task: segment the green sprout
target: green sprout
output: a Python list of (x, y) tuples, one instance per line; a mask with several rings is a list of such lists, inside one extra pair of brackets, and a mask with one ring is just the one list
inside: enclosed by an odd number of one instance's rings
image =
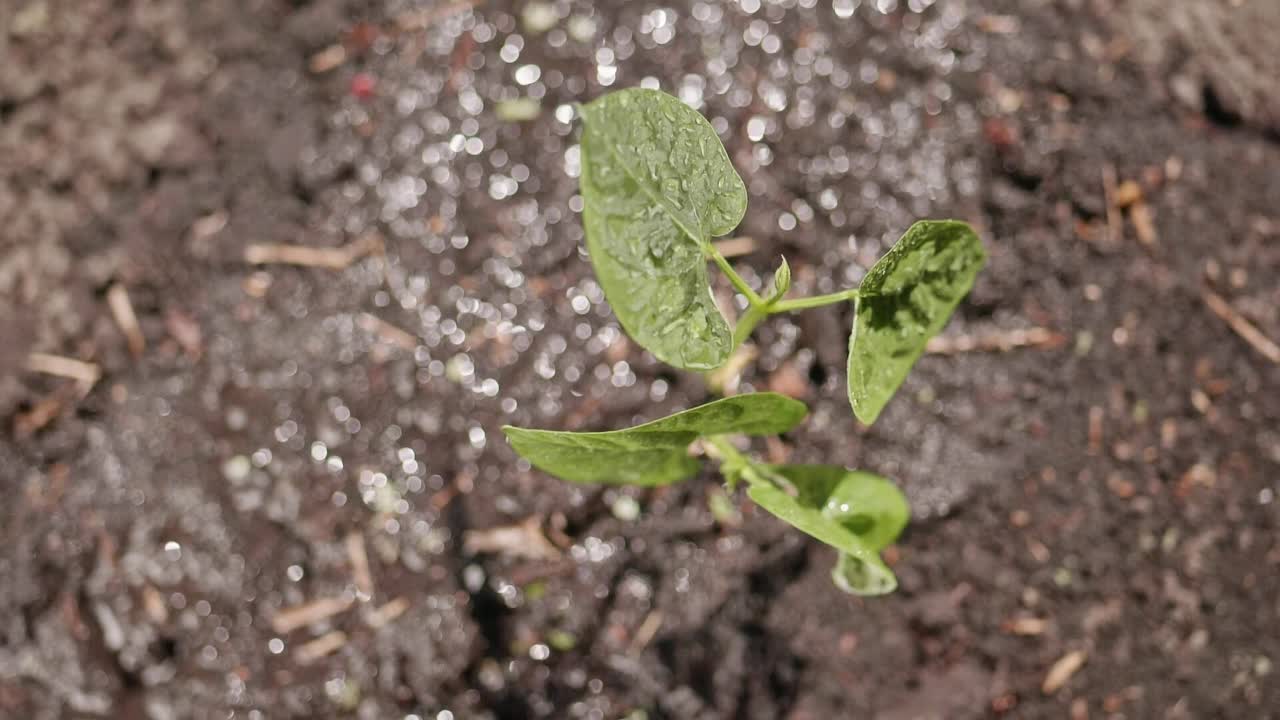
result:
[[(916, 222), (871, 269), (859, 287), (819, 296), (787, 298), (792, 276), (784, 258), (764, 296), (751, 287), (715, 248), (711, 239), (734, 231), (748, 206), (746, 188), (712, 127), (699, 113), (672, 96), (655, 90), (628, 89), (611, 93), (577, 109), (583, 120), (581, 185), (587, 248), (604, 295), (628, 335), (663, 362), (680, 369), (706, 372), (723, 366), (757, 326), (772, 315), (839, 303), (855, 305), (847, 368), (848, 397), (855, 417), (869, 425), (879, 416), (933, 336), (939, 332), (971, 287), (987, 256), (971, 226), (954, 220)], [(730, 491), (745, 482), (747, 494), (762, 509), (840, 551), (832, 579), (841, 590), (863, 596), (893, 592), (898, 582), (879, 554), (901, 534), (910, 512), (905, 498), (892, 482), (873, 474), (829, 465), (772, 465), (759, 462), (738, 449), (737, 436), (781, 435), (795, 427), (807, 413), (804, 403), (773, 393), (751, 393), (721, 399), (631, 428), (606, 432), (568, 432), (504, 427), (513, 449), (542, 471), (572, 482), (656, 486), (690, 479), (701, 465), (691, 451), (695, 443), (717, 463)], [(708, 276), (708, 262), (714, 263), (749, 304), (732, 328), (715, 305)]]

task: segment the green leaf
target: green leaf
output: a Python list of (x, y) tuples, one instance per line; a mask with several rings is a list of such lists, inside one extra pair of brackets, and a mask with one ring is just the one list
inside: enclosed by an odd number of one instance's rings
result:
[[(825, 465), (756, 465), (756, 469), (764, 476), (780, 482), (754, 482), (748, 490), (748, 495), (763, 508), (791, 525), (840, 551), (839, 559), (833, 573), (833, 582), (844, 591), (861, 595), (882, 595), (893, 591), (897, 586), (896, 578), (879, 556), (879, 551), (894, 541), (901, 532), (909, 516), (909, 509), (904, 496), (891, 482), (874, 474)], [(785, 489), (788, 484), (795, 491), (792, 495)]]
[(790, 288), (792, 279), (790, 267), (785, 257), (783, 257), (779, 266), (776, 270), (774, 275), (773, 286), (765, 300), (766, 304), (772, 304), (782, 299), (786, 294)]
[(663, 362), (687, 370), (708, 370), (720, 366), (728, 357), (733, 343), (730, 328), (716, 307), (710, 291), (706, 263), (711, 238), (731, 232), (743, 218), (747, 202), (745, 187), (711, 125), (698, 113), (674, 97), (655, 90), (629, 89), (611, 93), (580, 108), (584, 123), (581, 148), (583, 211), (588, 250), (598, 279), (615, 314), (629, 335)]
[(831, 573), (833, 582), (839, 589), (846, 593), (864, 596), (876, 596), (891, 593), (897, 588), (897, 580), (891, 570), (877, 556), (874, 562), (868, 562), (855, 555), (841, 552), (838, 556), (837, 562)]
[(878, 552), (894, 542), (907, 524), (910, 512), (906, 498), (894, 483), (876, 474), (830, 465), (773, 465), (769, 470), (786, 478), (798, 491), (798, 500), (802, 505), (819, 507), (826, 517), (839, 523), (859, 536), (870, 549)]
[(970, 226), (961, 221), (917, 221), (902, 237), (870, 270), (860, 286), (848, 361), (848, 394), (855, 414), (865, 424), (872, 424), (904, 379), (930, 339), (941, 330), (960, 301), (969, 291), (986, 258), (981, 242)]
[(723, 434), (771, 435), (785, 432), (800, 422), (808, 411), (803, 403), (775, 393), (753, 393), (726, 398), (627, 429), (605, 432), (565, 432), (525, 429), (508, 426), (503, 428), (513, 448), (539, 469), (566, 480), (587, 483), (661, 485), (686, 479), (696, 472), (698, 463), (686, 453), (688, 446), (699, 437)]

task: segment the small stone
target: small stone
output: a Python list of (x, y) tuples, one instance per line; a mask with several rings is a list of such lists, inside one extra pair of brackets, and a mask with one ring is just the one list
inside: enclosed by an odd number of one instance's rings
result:
[(1265, 677), (1270, 675), (1273, 669), (1273, 664), (1269, 657), (1260, 654), (1254, 661), (1254, 672), (1257, 677)]
[(531, 2), (524, 6), (521, 16), (521, 20), (524, 30), (531, 34), (541, 34), (551, 29), (558, 22), (559, 16), (555, 8), (552, 4), (544, 2)]
[(1047, 695), (1051, 695), (1065, 685), (1068, 680), (1084, 665), (1088, 655), (1084, 651), (1078, 650), (1069, 653), (1060, 658), (1049, 670), (1042, 684), (1042, 692)]
[(13, 16), (10, 28), (10, 34), (16, 37), (21, 37), (38, 33), (43, 31), (47, 28), (50, 17), (48, 5), (45, 0), (35, 0), (24, 7)]
[(1114, 200), (1115, 205), (1120, 208), (1125, 208), (1143, 200), (1143, 192), (1141, 186), (1136, 182), (1132, 180), (1125, 180), (1116, 189)]
[(249, 458), (243, 455), (237, 455), (224, 462), (222, 470), (224, 476), (228, 481), (238, 484), (244, 481), (248, 476), (251, 470), (251, 464)]
[(576, 15), (571, 17), (568, 23), (568, 34), (576, 41), (584, 43), (592, 41), (596, 33), (596, 22), (588, 16)]
[(631, 522), (640, 516), (640, 505), (635, 499), (627, 495), (621, 495), (612, 503), (612, 511), (615, 517), (624, 522)]
[(495, 115), (504, 122), (522, 122), (536, 119), (541, 113), (541, 105), (538, 100), (528, 97), (501, 101), (495, 105)]
[(812, 388), (807, 372), (801, 369), (795, 360), (786, 360), (767, 379), (767, 388), (771, 391), (802, 400), (808, 397)]
[(128, 136), (129, 146), (142, 160), (151, 165), (158, 165), (170, 151), (182, 133), (181, 123), (174, 116), (162, 116), (145, 122), (133, 129)]

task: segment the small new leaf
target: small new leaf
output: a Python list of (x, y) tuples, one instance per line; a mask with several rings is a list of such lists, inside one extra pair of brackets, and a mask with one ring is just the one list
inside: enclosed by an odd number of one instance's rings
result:
[(785, 480), (795, 491), (794, 496), (774, 483), (756, 482), (748, 490), (748, 495), (763, 508), (800, 530), (836, 548), (840, 553), (833, 575), (834, 583), (846, 592), (870, 596), (891, 593), (897, 586), (896, 577), (879, 556), (879, 552), (895, 540), (905, 526), (909, 516), (909, 510), (905, 497), (891, 482), (874, 474), (825, 465), (776, 465), (761, 466), (764, 475)]
[(743, 218), (747, 202), (746, 189), (710, 123), (678, 99), (656, 90), (630, 89), (610, 93), (580, 108), (584, 123), (581, 148), (583, 212), (588, 251), (598, 279), (612, 309), (629, 335), (663, 362), (682, 369), (709, 370), (720, 366), (730, 355), (733, 334), (711, 298), (706, 263), (711, 238), (731, 232)]
[(688, 454), (688, 446), (699, 437), (723, 434), (772, 435), (786, 432), (800, 422), (808, 411), (803, 403), (775, 393), (753, 393), (726, 398), (627, 429), (605, 432), (566, 432), (526, 429), (509, 426), (503, 428), (512, 447), (539, 469), (566, 480), (585, 483), (661, 485), (686, 479), (696, 472), (698, 465)]
[(986, 258), (981, 242), (970, 226), (961, 221), (917, 221), (902, 237), (870, 270), (859, 288), (847, 368), (849, 396), (855, 415), (867, 425), (873, 422), (904, 380), (930, 339), (942, 329), (958, 304), (969, 291)]
[(791, 271), (788, 263), (785, 257), (783, 257), (780, 265), (776, 270), (774, 275), (773, 286), (765, 300), (767, 304), (771, 305), (784, 297), (790, 288), (791, 284)]

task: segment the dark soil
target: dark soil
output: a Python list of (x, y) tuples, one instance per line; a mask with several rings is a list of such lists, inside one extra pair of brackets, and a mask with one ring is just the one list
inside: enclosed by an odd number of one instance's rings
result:
[[(0, 716), (28, 718), (909, 718), (1280, 718), (1280, 368), (1223, 321), (1204, 298), (1213, 291), (1269, 338), (1280, 339), (1280, 9), (1270, 2), (931, 0), (553, 3), (547, 28), (512, 2), (284, 0), (0, 0), (0, 418), (0, 478), (9, 495), (0, 512)], [(960, 216), (981, 227), (992, 261), (946, 333), (951, 338), (1045, 327), (1063, 342), (926, 357), (873, 429), (852, 421), (841, 377), (851, 309), (835, 307), (772, 321), (756, 334), (760, 355), (739, 389), (775, 387), (803, 397), (814, 409), (806, 426), (761, 453), (862, 467), (896, 479), (911, 497), (916, 518), (891, 554), (902, 588), (889, 598), (855, 600), (829, 583), (833, 553), (742, 503), (743, 523), (718, 522), (707, 508), (715, 477), (649, 493), (569, 487), (518, 462), (498, 431), (503, 423), (562, 428), (613, 428), (707, 400), (702, 378), (668, 371), (623, 338), (582, 256), (573, 129), (561, 106), (644, 81), (680, 94), (714, 120), (752, 195), (743, 228), (758, 248), (737, 262), (757, 282), (786, 254), (801, 294), (852, 284), (914, 218)], [(343, 245), (371, 238), (384, 249), (339, 270), (245, 263), (250, 244)], [(72, 380), (26, 370), (32, 351), (94, 362), (103, 374), (86, 394)], [(481, 553), (474, 533), (531, 519), (556, 549), (530, 558), (531, 539)], [(108, 306), (112, 286), (126, 290), (147, 346), (135, 358)], [(340, 611), (295, 628), (272, 626), (318, 600)], [(518, 96), (539, 101), (536, 120), (501, 119)], [(619, 519), (624, 494), (639, 501), (639, 518)]]

